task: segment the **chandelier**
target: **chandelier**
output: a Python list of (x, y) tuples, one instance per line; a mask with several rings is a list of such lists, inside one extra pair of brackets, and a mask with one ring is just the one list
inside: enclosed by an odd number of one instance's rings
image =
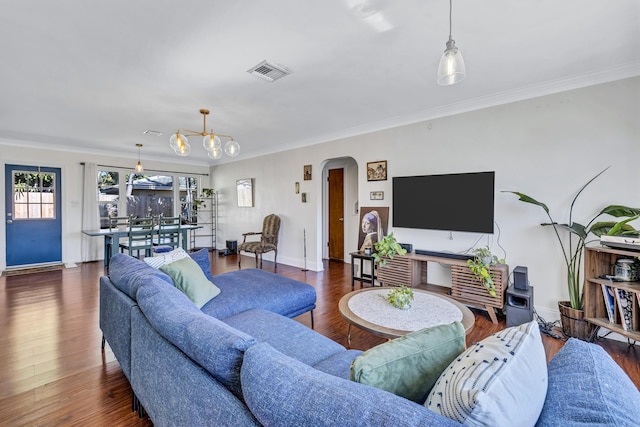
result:
[(231, 157), (235, 157), (239, 154), (240, 146), (230, 135), (215, 134), (212, 129), (207, 132), (206, 127), (206, 116), (211, 113), (206, 109), (200, 109), (200, 112), (203, 116), (203, 128), (202, 132), (193, 131), (181, 128), (170, 138), (170, 145), (177, 155), (182, 156), (186, 156), (190, 153), (191, 147), (187, 137), (199, 135), (203, 137), (203, 146), (207, 152), (210, 159), (219, 159), (222, 155), (222, 142), (221, 138), (229, 138), (224, 147), (224, 152)]

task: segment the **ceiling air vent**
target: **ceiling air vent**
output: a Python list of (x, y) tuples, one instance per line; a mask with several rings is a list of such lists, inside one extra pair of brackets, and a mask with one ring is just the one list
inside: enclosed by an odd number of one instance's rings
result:
[(246, 71), (249, 73), (256, 76), (268, 81), (272, 82), (290, 74), (290, 71), (283, 67), (270, 63), (265, 60), (248, 70)]

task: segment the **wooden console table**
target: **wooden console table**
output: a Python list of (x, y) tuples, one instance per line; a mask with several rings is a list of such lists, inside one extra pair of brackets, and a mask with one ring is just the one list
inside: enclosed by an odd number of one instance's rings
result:
[(396, 256), (383, 266), (378, 266), (378, 281), (384, 286), (399, 286), (403, 285), (413, 287), (430, 285), (427, 279), (428, 263), (433, 262), (451, 266), (451, 288), (450, 297), (464, 304), (474, 307), (485, 309), (488, 313), (493, 323), (498, 323), (495, 309), (501, 310), (504, 306), (509, 273), (507, 264), (494, 265), (490, 270), (494, 277), (496, 292), (496, 297), (492, 297), (477, 278), (472, 273), (465, 260), (428, 255), (411, 254)]

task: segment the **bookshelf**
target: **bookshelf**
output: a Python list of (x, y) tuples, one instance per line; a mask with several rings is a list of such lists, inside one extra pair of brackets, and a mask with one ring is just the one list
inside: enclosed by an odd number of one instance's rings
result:
[[(640, 253), (634, 251), (601, 246), (585, 248), (584, 266), (585, 270), (584, 289), (584, 308), (585, 320), (597, 326), (619, 334), (633, 340), (640, 341), (640, 281), (612, 281), (601, 276), (614, 274), (614, 267), (618, 259), (625, 258), (635, 259)], [(609, 287), (612, 291), (613, 306), (609, 312), (603, 291), (605, 287)], [(626, 302), (629, 308), (625, 308), (622, 295), (628, 296)], [(628, 316), (625, 323), (625, 312)]]

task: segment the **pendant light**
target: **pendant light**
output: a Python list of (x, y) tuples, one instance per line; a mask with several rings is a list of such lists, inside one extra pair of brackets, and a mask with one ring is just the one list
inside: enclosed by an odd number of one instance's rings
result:
[(437, 83), (440, 85), (450, 85), (457, 84), (466, 78), (466, 71), (464, 61), (461, 53), (455, 45), (455, 41), (453, 40), (451, 35), (452, 21), (452, 0), (450, 0), (449, 28), (450, 28), (448, 41), (446, 43), (446, 48), (440, 60), (437, 77)]
[(144, 172), (144, 169), (141, 163), (140, 158), (140, 148), (144, 145), (140, 144), (136, 144), (136, 146), (138, 149), (138, 161), (136, 165), (135, 170), (136, 174), (140, 174)]

